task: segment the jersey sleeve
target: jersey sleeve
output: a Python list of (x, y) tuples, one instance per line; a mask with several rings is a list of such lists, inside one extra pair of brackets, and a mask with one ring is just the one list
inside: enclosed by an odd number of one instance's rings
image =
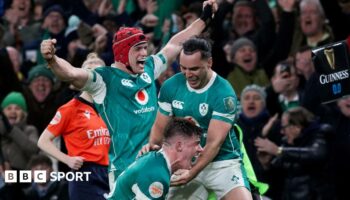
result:
[(212, 119), (214, 119), (226, 122), (232, 124), (234, 123), (236, 112), (237, 114), (238, 106), (238, 102), (237, 97), (235, 93), (231, 87), (226, 86), (222, 88), (220, 92), (217, 96), (214, 101), (215, 102), (213, 108)]
[(158, 54), (149, 56), (153, 59), (149, 59), (153, 61), (153, 65), (150, 65), (155, 67), (153, 67), (154, 75), (154, 79), (157, 79), (160, 75), (160, 74), (166, 70), (167, 66), (167, 62), (166, 58), (163, 54), (159, 53)]
[(86, 91), (90, 94), (91, 94), (95, 102), (101, 105), (107, 93), (106, 84), (103, 79), (102, 75), (95, 70), (90, 72), (89, 75), (88, 79), (85, 85), (81, 90)]
[(159, 109), (157, 110), (163, 114), (167, 116), (171, 116), (173, 115), (172, 104), (172, 99), (174, 88), (171, 87), (171, 80), (169, 79), (166, 81), (165, 81), (160, 89), (158, 100)]
[(63, 135), (63, 134), (68, 132), (70, 127), (70, 125), (69, 127), (71, 117), (75, 114), (70, 112), (73, 110), (69, 109), (70, 107), (65, 106), (61, 106), (57, 111), (55, 115), (47, 127), (48, 132), (49, 131), (55, 136)]
[(133, 185), (132, 190), (133, 191), (135, 195), (135, 199), (140, 200), (148, 199), (157, 200), (164, 200), (169, 190), (169, 180), (167, 180), (159, 175), (158, 171), (153, 169), (154, 173), (146, 173), (139, 176), (136, 184)]

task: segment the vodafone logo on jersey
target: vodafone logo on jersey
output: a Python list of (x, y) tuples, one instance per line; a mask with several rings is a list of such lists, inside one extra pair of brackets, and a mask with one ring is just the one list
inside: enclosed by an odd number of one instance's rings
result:
[(57, 111), (54, 117), (51, 121), (50, 123), (51, 125), (55, 125), (59, 123), (62, 117), (60, 112), (58, 111)]
[(149, 99), (149, 96), (146, 90), (142, 89), (143, 90), (139, 90), (135, 95), (135, 98), (138, 103), (142, 105), (148, 104), (147, 103)]

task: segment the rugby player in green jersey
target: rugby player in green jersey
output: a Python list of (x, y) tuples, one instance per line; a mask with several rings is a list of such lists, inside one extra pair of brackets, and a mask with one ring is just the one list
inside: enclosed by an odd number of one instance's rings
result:
[(145, 152), (162, 143), (163, 133), (164, 128), (168, 122), (173, 117), (182, 117), (190, 119), (203, 129), (202, 139), (201, 143), (204, 149), (191, 170), (178, 173), (178, 178), (172, 182), (172, 186), (187, 185), (179, 187), (171, 187), (169, 193), (169, 199), (207, 199), (208, 194), (208, 190), (214, 191), (218, 199), (252, 200), (247, 176), (242, 161), (242, 154), (240, 150), (240, 146), (233, 128), (238, 103), (236, 95), (228, 81), (218, 75), (211, 69), (212, 65), (211, 46), (210, 42), (206, 39), (197, 37), (193, 37), (185, 42), (179, 58), (181, 72), (168, 79), (161, 87), (158, 102), (159, 108), (156, 120), (152, 128), (149, 144), (144, 146), (141, 152)]
[[(110, 174), (109, 179), (111, 191), (115, 185), (115, 181), (122, 171), (134, 161), (138, 152), (147, 141), (151, 128), (156, 116), (157, 104), (157, 99), (155, 79), (157, 79), (161, 72), (165, 70), (167, 63), (175, 59), (181, 51), (183, 42), (190, 37), (199, 34), (205, 29), (207, 21), (212, 18), (213, 14), (217, 9), (217, 5), (215, 0), (208, 0), (203, 3), (204, 11), (200, 19), (195, 20), (192, 24), (182, 31), (173, 36), (161, 51), (155, 55), (147, 56), (147, 49), (148, 45), (146, 37), (142, 31), (136, 28), (122, 28), (114, 35), (113, 48), (115, 63), (109, 67), (101, 67), (92, 72), (74, 67), (65, 60), (55, 55), (55, 45), (57, 41), (54, 39), (43, 40), (41, 44), (41, 53), (48, 63), (50, 67), (59, 79), (69, 82), (78, 88), (91, 94), (96, 108), (108, 127), (111, 138), (109, 157), (110, 161), (109, 168)], [(113, 200), (113, 193), (109, 198)]]
[(146, 154), (141, 157), (128, 167), (117, 179), (116, 194), (119, 200), (140, 199), (155, 199), (160, 200), (165, 198), (168, 192), (170, 185), (171, 174), (178, 170), (187, 171), (191, 166), (192, 158), (200, 154), (202, 148), (200, 145), (200, 138), (202, 130), (193, 123), (186, 119), (175, 119), (171, 120), (165, 129), (164, 136), (164, 140), (162, 144), (162, 148), (158, 151), (153, 151)]

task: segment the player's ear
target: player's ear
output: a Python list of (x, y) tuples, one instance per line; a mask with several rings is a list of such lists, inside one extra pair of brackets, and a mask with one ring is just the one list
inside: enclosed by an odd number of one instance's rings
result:
[(211, 56), (209, 59), (208, 57), (208, 64), (209, 68), (211, 68), (213, 64), (213, 60)]
[(177, 152), (182, 152), (183, 144), (181, 141), (177, 141), (175, 147)]

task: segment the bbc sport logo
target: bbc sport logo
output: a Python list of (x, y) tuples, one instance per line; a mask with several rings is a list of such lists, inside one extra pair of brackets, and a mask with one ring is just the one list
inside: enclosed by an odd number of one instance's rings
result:
[(69, 182), (71, 181), (80, 182), (85, 182), (89, 181), (89, 177), (91, 174), (91, 172), (66, 172), (68, 173), (62, 172), (51, 172), (47, 178), (47, 171), (43, 170), (36, 170), (32, 172), (31, 170), (5, 170), (5, 183), (29, 183), (33, 182), (38, 183), (44, 183), (50, 180), (51, 182), (65, 180)]

